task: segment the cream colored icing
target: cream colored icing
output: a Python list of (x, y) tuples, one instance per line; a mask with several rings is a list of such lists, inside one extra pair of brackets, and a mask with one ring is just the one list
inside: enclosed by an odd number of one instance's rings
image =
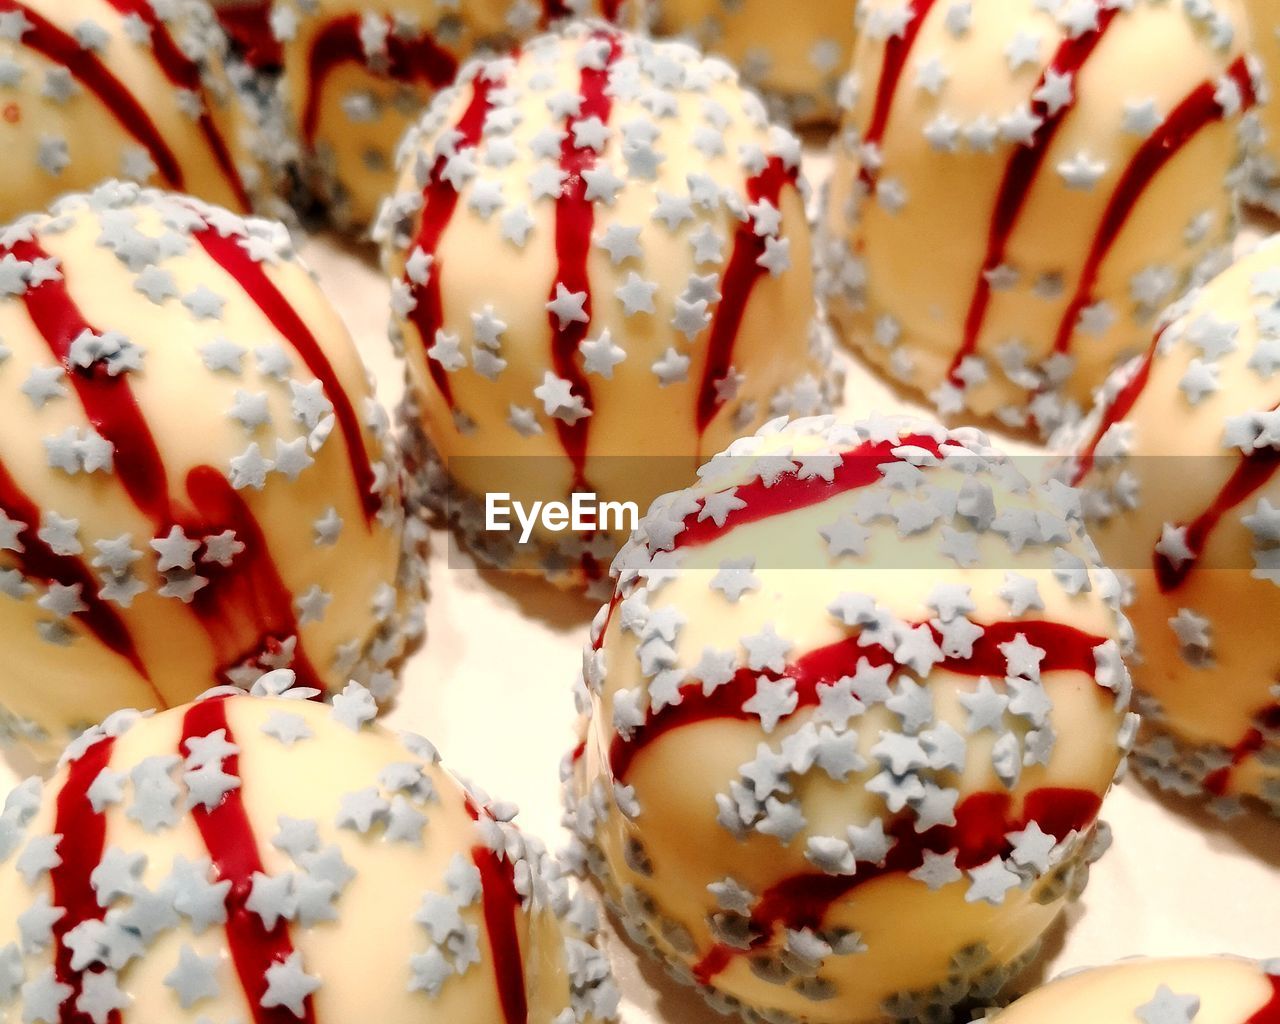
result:
[(655, 33), (688, 36), (708, 52), (723, 56), (739, 68), (746, 81), (780, 102), (782, 112), (799, 122), (834, 121), (838, 115), (837, 92), (840, 78), (846, 73), (855, 38), (854, 5), (811, 0), (789, 5), (784, 16), (770, 0), (655, 0), (646, 14)]
[[(1265, 1006), (1276, 1011), (1275, 980), (1266, 973), (1266, 966), (1230, 957), (1124, 961), (1110, 966), (1077, 972), (1049, 983), (989, 1019), (1000, 1024), (1065, 1024), (1086, 1019), (1093, 1024), (1129, 1024), (1142, 1018), (1135, 1014), (1156, 999), (1161, 986), (1176, 997), (1197, 999), (1194, 1024), (1252, 1024)], [(1180, 1022), (1179, 1016), (1154, 1019)], [(1174, 1001), (1177, 1008), (1188, 1004)]]

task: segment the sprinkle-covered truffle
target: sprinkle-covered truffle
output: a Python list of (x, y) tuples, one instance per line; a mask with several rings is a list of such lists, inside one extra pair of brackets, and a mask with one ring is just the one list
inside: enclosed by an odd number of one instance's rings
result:
[(1048, 984), (1010, 1006), (985, 1018), (986, 1024), (1073, 1024), (1084, 1019), (1094, 1024), (1276, 1024), (1280, 1021), (1280, 961), (1256, 962), (1231, 957), (1191, 959), (1133, 959), (1106, 967), (1076, 972)]
[[(580, 894), (574, 895), (541, 844), (508, 824), (512, 813), (442, 770), (431, 744), (304, 698), (315, 691), (292, 688), (293, 672), (281, 669), (258, 681), (252, 697), (235, 690), (215, 690), (195, 703), (154, 716), (119, 712), (75, 741), (50, 784), (30, 780), (12, 793), (0, 814), (0, 1016), (30, 1022), (252, 1021), (256, 1024), (369, 1020), (400, 1024), (592, 1024), (613, 1018), (618, 999), (604, 955), (592, 944), (597, 914)], [(352, 683), (343, 693), (349, 705), (372, 704), (371, 694)]]
[(1099, 413), (1083, 426), (1069, 473), (1081, 484), (1091, 531), (1103, 553), (1124, 580), (1141, 657), (1135, 673), (1146, 728), (1134, 759), (1139, 773), (1174, 793), (1206, 796), (1223, 817), (1240, 813), (1242, 797), (1260, 798), (1280, 817), (1280, 660), (1269, 641), (1280, 606), (1280, 370), (1280, 239), (1271, 239), (1166, 313), (1167, 325), (1142, 357), (1107, 381)]
[(791, 123), (833, 122), (838, 114), (838, 85), (847, 71), (856, 33), (854, 12), (857, 4), (833, 3), (828, 0), (802, 0), (788, 5), (784, 15), (772, 0), (652, 0), (643, 10), (650, 26), (657, 34), (687, 37), (707, 52), (724, 57), (736, 66), (747, 83), (760, 89), (780, 116)]
[(0, 201), (0, 223), (45, 206), (54, 198), (116, 177), (180, 191), (245, 212), (261, 185), (259, 171), (243, 145), (249, 118), (231, 89), (224, 67), (226, 41), (204, 0), (109, 0), (9, 0), (0, 7), (0, 116), (4, 123), (6, 181)]
[(860, 5), (861, 31), (845, 98), (848, 106), (826, 207), (821, 285), (843, 339), (892, 381), (929, 398), (943, 417), (995, 419), (1009, 427), (1047, 433), (1080, 417), (1109, 370), (1145, 346), (1157, 312), (1181, 291), (1196, 267), (1217, 257), (1231, 234), (1240, 120), (1259, 98), (1261, 85), (1238, 4), (1218, 0), (1176, 5), (1161, 0), (974, 3), (964, 0), (869, 0)]
[[(823, 418), (771, 424), (707, 463), (693, 489), (659, 499), (613, 565), (617, 593), (596, 619), (583, 662), (582, 708), (590, 717), (583, 745), (565, 765), (578, 863), (593, 875), (633, 935), (720, 1008), (738, 1009), (749, 1021), (862, 1022), (945, 1019), (958, 1004), (989, 1001), (1034, 951), (1039, 936), (1086, 883), (1088, 865), (1107, 844), (1098, 812), (1134, 732), (1116, 579), (1097, 565), (1081, 527), (1077, 494), (1061, 484), (1033, 486), (978, 433), (898, 420), (843, 424)], [(750, 585), (725, 593), (724, 573)]]
[(282, 224), (243, 218), (194, 199), (113, 182), (58, 202), (47, 214), (29, 216), (0, 231), (0, 588), (0, 631), (7, 641), (0, 673), (0, 739), (61, 746), (69, 733), (122, 707), (178, 704), (215, 683), (243, 684), (268, 669), (292, 668), (306, 686), (335, 693), (353, 676), (387, 699), (394, 688), (391, 670), (418, 628), (421, 526), (403, 517), (399, 462), (380, 406), (349, 335), (295, 253)]
[[(727, 65), (677, 43), (658, 43), (592, 23), (579, 23), (531, 42), (516, 56), (467, 66), (456, 87), (441, 95), (404, 142), (400, 191), (387, 202), (379, 219), (385, 266), (393, 284), (394, 333), (405, 349), (419, 426), (466, 498), (500, 490), (522, 501), (562, 500), (570, 489), (645, 505), (688, 478), (700, 459), (776, 414), (815, 412), (829, 406), (836, 385), (826, 371), (828, 346), (814, 324), (815, 308), (798, 139), (769, 123), (762, 105)], [(603, 534), (587, 539), (541, 530), (522, 548), (496, 533), (476, 537), (484, 555), (519, 571), (541, 571), (572, 585), (592, 576), (618, 545)], [(484, 512), (459, 499), (452, 507), (466, 529), (483, 534)]]

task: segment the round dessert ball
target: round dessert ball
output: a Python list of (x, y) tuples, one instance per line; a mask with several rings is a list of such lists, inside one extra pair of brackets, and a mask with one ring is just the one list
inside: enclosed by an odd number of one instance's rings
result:
[(813, 418), (771, 425), (707, 463), (695, 488), (659, 499), (613, 565), (617, 592), (595, 621), (584, 659), (586, 738), (566, 764), (570, 819), (584, 864), (634, 937), (722, 1010), (736, 1009), (749, 1021), (860, 1024), (896, 1020), (946, 1020), (962, 1004), (987, 1005), (1034, 954), (1041, 935), (1080, 891), (1108, 836), (1097, 815), (1134, 733), (1116, 580), (1097, 565), (1080, 526), (1077, 494), (1064, 485), (1033, 486), (975, 430), (951, 433), (923, 422), (879, 420), (848, 424)]
[(844, 341), (901, 387), (926, 396), (948, 419), (996, 419), (1008, 427), (1048, 433), (1078, 418), (1111, 368), (1146, 347), (1157, 312), (1182, 291), (1197, 264), (1220, 254), (1233, 229), (1233, 171), (1239, 162), (1238, 123), (1261, 89), (1244, 54), (1249, 35), (1237, 0), (1214, 0), (1190, 5), (1148, 0), (1119, 4), (1080, 0), (1048, 5), (1031, 0), (991, 4), (868, 0), (864, 12), (825, 216), (822, 289)]
[[(257, 1024), (369, 1020), (397, 1024), (581, 1024), (609, 1019), (618, 1000), (606, 960), (591, 943), (595, 911), (583, 898), (574, 896), (541, 845), (509, 824), (514, 808), (492, 802), (442, 770), (430, 742), (370, 724), (377, 706), (369, 692), (352, 683), (329, 707), (304, 700), (219, 692), (151, 718), (122, 712), (86, 733), (69, 749), (59, 772), (43, 789), (35, 779), (14, 791), (0, 816), (0, 1011), (8, 1021), (121, 1023), (251, 1021)], [(275, 695), (281, 688), (268, 676), (261, 692)]]
[(282, 91), (290, 125), (297, 131), (311, 186), (339, 226), (366, 231), (382, 199), (396, 188), (394, 153), (398, 142), (435, 93), (454, 83), (462, 62), (480, 48), (500, 52), (570, 12), (623, 17), (631, 0), (464, 0), (273, 0), (266, 15), (274, 47), (241, 18), (240, 35), (247, 31), (251, 41), (250, 59), (266, 64), (276, 59), (283, 67)]
[(771, 0), (652, 0), (647, 15), (654, 30), (662, 34), (688, 36), (706, 51), (725, 57), (739, 68), (745, 80), (765, 92), (783, 117), (797, 123), (830, 122), (838, 117), (837, 97), (839, 82), (846, 72), (856, 35), (854, 14), (855, 4), (813, 0), (802, 0), (788, 5), (784, 15)]
[(1004, 1011), (985, 1018), (989, 1024), (1071, 1024), (1084, 1019), (1094, 1024), (1270, 1024), (1280, 1021), (1280, 962), (1257, 963), (1235, 957), (1130, 960), (1065, 976), (1024, 997)]
[(13, 0), (0, 7), (0, 109), (8, 170), (0, 203), (0, 223), (45, 207), (58, 195), (91, 187), (106, 179), (123, 178), (191, 194), (245, 213), (261, 177), (245, 145), (250, 123), (224, 74), (225, 38), (204, 0), (178, 0), (154, 4), (149, 0)]
[(0, 666), (0, 737), (56, 752), (70, 734), (124, 706), (163, 707), (187, 701), (211, 685), (245, 683), (269, 668), (292, 668), (305, 686), (336, 693), (353, 677), (388, 698), (393, 668), (418, 626), (420, 525), (405, 527), (399, 465), (382, 411), (350, 336), (294, 251), (282, 224), (240, 217), (194, 199), (112, 182), (0, 230), (0, 632), (6, 643)]
[(1145, 735), (1136, 755), (1137, 771), (1166, 788), (1187, 795), (1206, 794), (1223, 815), (1238, 812), (1241, 796), (1260, 797), (1280, 816), (1280, 659), (1267, 641), (1280, 614), (1280, 475), (1280, 436), (1273, 432), (1280, 395), (1280, 240), (1274, 237), (1167, 313), (1170, 322), (1144, 357), (1117, 373), (1105, 386), (1102, 412), (1082, 431), (1073, 473), (1085, 494), (1091, 532), (1107, 561), (1125, 578), (1140, 657), (1134, 680), (1144, 699)]
[(544, 572), (571, 586), (593, 576), (627, 536), (572, 537), (539, 529), (529, 545), (485, 529), (484, 495), (500, 490), (525, 503), (583, 492), (644, 507), (656, 496), (685, 483), (703, 458), (777, 414), (819, 412), (833, 401), (837, 384), (827, 371), (830, 345), (817, 327), (798, 139), (769, 123), (762, 105), (727, 65), (679, 43), (656, 42), (595, 24), (579, 23), (528, 43), (516, 57), (470, 64), (454, 88), (441, 95), (403, 143), (400, 187), (379, 218), (385, 267), (393, 282), (394, 335), (404, 347), (420, 429), (460, 491), (450, 507), (486, 558), (518, 571)]
[(1265, 100), (1257, 109), (1251, 130), (1255, 133), (1257, 151), (1253, 157), (1251, 172), (1245, 183), (1244, 195), (1247, 200), (1280, 212), (1280, 12), (1270, 0), (1245, 0), (1254, 48), (1266, 81)]

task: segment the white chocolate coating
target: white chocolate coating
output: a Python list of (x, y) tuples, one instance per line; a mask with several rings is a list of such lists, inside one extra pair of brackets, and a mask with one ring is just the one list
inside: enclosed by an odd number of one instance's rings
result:
[(1249, 19), (1254, 50), (1266, 81), (1266, 101), (1257, 109), (1256, 130), (1260, 132), (1258, 142), (1260, 147), (1253, 160), (1252, 173), (1245, 187), (1245, 197), (1274, 211), (1280, 210), (1280, 11), (1271, 0), (1244, 0)]
[(419, 526), (404, 526), (398, 459), (363, 365), (346, 330), (295, 253), (283, 225), (240, 217), (195, 200), (113, 183), (0, 231), (0, 608), (6, 654), (0, 667), (0, 737), (34, 742), (41, 757), (56, 753), (70, 734), (124, 706), (162, 707), (184, 702), (214, 684), (251, 679), (268, 668), (293, 667), (306, 683), (334, 693), (355, 677), (387, 699), (395, 688), (390, 670), (417, 629)]
[(1083, 1020), (1093, 1024), (1192, 1024), (1275, 1024), (1280, 1018), (1280, 963), (1262, 964), (1230, 957), (1130, 960), (1103, 967), (1077, 972), (1056, 980), (1017, 1001), (1006, 1010), (988, 1018), (989, 1024), (1074, 1024)]
[[(654, 497), (686, 482), (702, 458), (774, 415), (829, 409), (837, 386), (826, 369), (830, 346), (815, 327), (810, 245), (799, 173), (800, 142), (769, 122), (762, 105), (723, 61), (702, 58), (686, 44), (651, 41), (590, 22), (527, 43), (518, 58), (470, 65), (405, 140), (400, 190), (380, 216), (385, 268), (394, 283), (395, 334), (403, 344), (423, 432), (465, 497), (500, 489), (527, 503), (591, 489), (603, 500), (636, 502), (642, 511)], [(543, 530), (536, 545), (500, 547), (489, 533), (490, 557), (518, 571), (545, 571), (568, 585), (582, 582), (582, 555), (607, 561), (626, 536), (598, 536), (581, 551)]]
[(1026, 0), (993, 3), (866, 0), (848, 90), (848, 105), (827, 204), (821, 285), (845, 342), (900, 386), (929, 397), (944, 417), (996, 418), (1007, 426), (1048, 432), (1078, 417), (1116, 362), (1145, 348), (1156, 312), (1180, 292), (1197, 264), (1216, 255), (1235, 227), (1229, 173), (1238, 161), (1237, 123), (1259, 87), (1244, 55), (1249, 40), (1238, 0), (1185, 5), (1146, 0), (1117, 5), (1078, 0), (1050, 6)]
[(581, 857), (635, 937), (721, 1007), (735, 1007), (749, 1022), (782, 1019), (819, 1024), (942, 1018), (956, 1004), (994, 999), (1068, 900), (1078, 895), (1106, 835), (1095, 833), (1098, 809), (1137, 727), (1117, 638), (1125, 637), (1114, 576), (1092, 564), (1068, 487), (1032, 487), (977, 434), (894, 420), (845, 425), (811, 419), (771, 425), (707, 464), (696, 488), (660, 499), (614, 565), (618, 593), (597, 619), (584, 660), (585, 745), (566, 764), (569, 815)]
[[(284, 70), (282, 89), (290, 123), (298, 133), (310, 183), (340, 226), (363, 232), (374, 219), (382, 199), (395, 189), (395, 151), (400, 139), (435, 93), (451, 84), (461, 64), (480, 50), (504, 51), (514, 42), (545, 28), (558, 9), (555, 3), (536, 0), (399, 0), (276, 0), (270, 5), (269, 22)], [(587, 15), (606, 13), (622, 19), (629, 3), (616, 0), (581, 0), (563, 7)], [(341, 54), (330, 61), (325, 54)]]
[(837, 93), (840, 80), (847, 71), (856, 35), (853, 3), (834, 3), (829, 0), (802, 0), (787, 5), (784, 13), (773, 0), (653, 0), (645, 14), (655, 33), (688, 37), (706, 51), (723, 57), (739, 68), (745, 82), (761, 89), (786, 118), (796, 123), (834, 122), (838, 116)]
[(184, 0), (153, 6), (146, 0), (13, 0), (0, 9), (0, 146), (6, 154), (5, 186), (0, 199), (0, 223), (46, 207), (57, 195), (90, 188), (107, 179), (123, 178), (191, 194), (245, 213), (260, 185), (260, 174), (247, 149), (248, 119), (228, 83), (223, 66), (226, 43), (206, 3)]
[[(0, 1021), (245, 1022), (327, 1024), (366, 1020), (397, 1024), (585, 1024), (611, 1018), (617, 999), (606, 960), (590, 943), (596, 911), (581, 896), (573, 897), (544, 848), (508, 823), (511, 811), (466, 788), (439, 766), (429, 742), (369, 724), (377, 710), (371, 694), (353, 684), (330, 708), (307, 700), (217, 695), (151, 718), (118, 714), (77, 742), (43, 793), (36, 779), (18, 788), (0, 817)], [(67, 911), (53, 922), (48, 907)]]
[[(1269, 423), (1280, 400), (1280, 366), (1270, 357), (1280, 343), (1280, 238), (1273, 238), (1176, 306), (1150, 357), (1119, 373), (1107, 384), (1105, 409), (1081, 432), (1080, 451), (1097, 450), (1083, 479), (1091, 531), (1106, 560), (1131, 583), (1131, 616), (1143, 660), (1134, 668), (1137, 688), (1150, 698), (1143, 714), (1151, 734), (1135, 756), (1138, 769), (1161, 785), (1183, 794), (1208, 793), (1223, 814), (1238, 812), (1240, 796), (1262, 797), (1280, 815), (1280, 689), (1275, 686), (1280, 663), (1267, 638), (1280, 611), (1280, 579), (1276, 578), (1269, 510), (1280, 504), (1280, 479), (1274, 478), (1274, 441), (1269, 433), (1251, 437), (1249, 423)], [(1234, 494), (1233, 479), (1248, 485)]]

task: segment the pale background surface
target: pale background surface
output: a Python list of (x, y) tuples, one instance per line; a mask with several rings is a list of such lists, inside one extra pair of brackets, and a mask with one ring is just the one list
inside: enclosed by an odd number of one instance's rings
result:
[[(403, 698), (389, 721), (429, 736), (440, 748), (447, 765), (493, 794), (520, 804), (522, 826), (557, 848), (561, 846), (558, 770), (561, 758), (574, 742), (571, 688), (594, 606), (533, 580), (516, 580), (474, 566), (468, 555), (453, 551), (449, 534), (433, 530), (426, 644), (407, 666)], [(1115, 846), (1095, 869), (1084, 901), (1070, 912), (1072, 927), (1051, 934), (1039, 973), (1049, 977), (1066, 969), (1137, 955), (1188, 955), (1227, 952), (1262, 958), (1280, 956), (1280, 824), (1251, 817), (1222, 827), (1183, 803), (1165, 802), (1131, 779), (1110, 795), (1103, 814), (1114, 828)], [(387, 289), (368, 257), (319, 240), (304, 246), (305, 255), (347, 322), (378, 381), (380, 396), (391, 406), (399, 399), (401, 372), (386, 338)], [(662, 971), (610, 934), (610, 948), (624, 993), (623, 1024), (709, 1024), (725, 1020), (705, 1008), (698, 997), (666, 981)], [(851, 363), (844, 407), (849, 415), (905, 410), (904, 402)], [(0, 792), (17, 780), (0, 760)], [(814, 160), (810, 178), (824, 169)]]

